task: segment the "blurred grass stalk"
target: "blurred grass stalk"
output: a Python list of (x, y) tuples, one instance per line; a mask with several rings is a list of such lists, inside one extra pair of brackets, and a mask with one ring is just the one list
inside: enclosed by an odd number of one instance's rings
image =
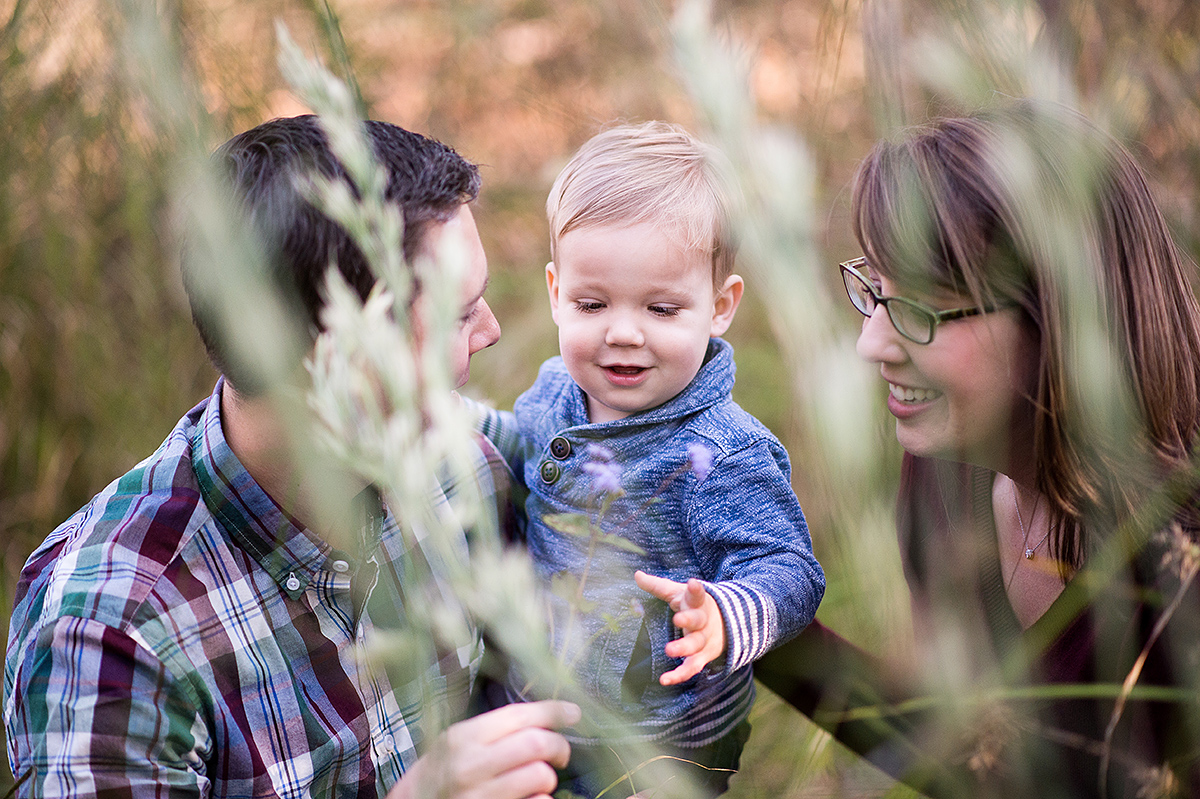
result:
[[(904, 630), (909, 626), (902, 585), (880, 586), (879, 574), (897, 571), (878, 561), (895, 555), (891, 525), (893, 498), (878, 490), (881, 453), (878, 446), (879, 388), (870, 368), (856, 356), (854, 331), (839, 326), (830, 308), (844, 300), (832, 292), (828, 276), (837, 269), (818, 248), (816, 232), (816, 171), (809, 150), (794, 132), (761, 125), (749, 81), (749, 57), (718, 37), (710, 22), (711, 0), (686, 0), (678, 7), (673, 24), (676, 63), (711, 138), (731, 161), (737, 196), (741, 199), (735, 223), (742, 247), (739, 266), (764, 298), (778, 344), (791, 373), (792, 411), (801, 426), (801, 449), (790, 453), (795, 470), (804, 472), (804, 484), (819, 498), (827, 516), (805, 505), (819, 543), (837, 548), (840, 561), (857, 561), (857, 567), (837, 576), (849, 582), (833, 589), (849, 596), (880, 596), (878, 607), (863, 606), (840, 621), (842, 628), (855, 627), (870, 646), (883, 645), (900, 657), (906, 654)], [(826, 526), (839, 532), (838, 538), (824, 534)]]
[[(181, 167), (171, 188), (181, 230), (193, 257), (203, 259), (200, 288), (219, 313), (239, 356), (264, 376), (280, 415), (289, 425), (293, 454), (319, 492), (317, 512), (324, 528), (342, 532), (332, 544), (351, 551), (358, 544), (351, 523), (341, 516), (350, 489), (345, 472), (376, 487), (401, 520), (407, 548), (421, 546), (432, 564), (426, 572), (404, 563), (407, 629), (383, 631), (370, 653), (393, 673), (419, 681), (440, 651), (457, 651), (465, 663), (473, 655), (477, 625), (537, 683), (560, 686), (559, 695), (583, 704), (587, 719), (611, 725), (616, 719), (580, 692), (572, 673), (550, 652), (539, 592), (527, 557), (505, 551), (474, 479), (471, 420), (454, 397), (447, 346), (458, 317), (460, 279), (466, 265), (465, 244), (445, 237), (435, 259), (405, 265), (401, 252), (402, 218), (398, 208), (383, 199), (386, 180), (365, 137), (356, 95), (323, 67), (304, 56), (280, 24), (280, 69), (300, 100), (320, 116), (331, 146), (355, 185), (312, 176), (299, 187), (314, 204), (348, 231), (381, 281), (364, 303), (331, 269), (323, 331), (306, 362), (311, 383), (286, 365), (296, 363), (307, 340), (267, 281), (264, 254), (252, 231), (226, 206), (208, 161), (203, 108), (160, 17), (143, 4), (128, 2), (123, 9), (129, 23), (131, 72), (142, 77), (159, 138), (174, 142)], [(463, 710), (421, 684), (425, 698), (422, 722), (426, 741), (457, 719)], [(409, 312), (415, 276), (422, 286), (423, 336), (418, 346)], [(448, 510), (431, 504), (439, 481), (461, 489)], [(621, 748), (634, 773), (645, 759), (657, 757), (651, 746)], [(672, 778), (669, 795), (689, 796), (686, 777)], [(473, 530), (469, 551), (459, 530)]]
[[(897, 576), (892, 495), (880, 490), (880, 476), (887, 473), (877, 441), (879, 394), (870, 369), (856, 356), (854, 331), (836, 326), (837, 318), (829, 309), (842, 298), (834, 295), (827, 275), (836, 268), (818, 248), (816, 232), (816, 168), (806, 144), (793, 132), (760, 124), (749, 74), (749, 54), (717, 35), (711, 22), (712, 0), (684, 0), (677, 8), (672, 24), (675, 64), (712, 142), (730, 159), (737, 209), (735, 227), (741, 246), (739, 268), (765, 300), (771, 326), (790, 374), (792, 413), (800, 426), (801, 447), (790, 452), (794, 469), (803, 472), (803, 483), (821, 503), (804, 505), (830, 587), (819, 615), (824, 621), (869, 648), (906, 662), (912, 657), (907, 594), (901, 579), (885, 580), (884, 575)], [(833, 771), (848, 768), (848, 762), (821, 728), (792, 719), (788, 734), (796, 739), (796, 750), (805, 753), (789, 783), (826, 791), (816, 781)], [(911, 792), (897, 785), (891, 792), (904, 797)]]
[[(882, 406), (854, 356), (852, 338), (833, 329), (826, 271), (833, 268), (819, 254), (813, 229), (815, 172), (805, 146), (793, 135), (759, 125), (745, 57), (717, 39), (710, 22), (711, 0), (683, 0), (674, 19), (676, 61), (694, 101), (716, 144), (731, 157), (745, 203), (739, 226), (743, 242), (742, 268), (763, 284), (773, 328), (793, 372), (793, 399), (807, 445), (792, 458), (824, 495), (834, 496), (831, 527), (845, 541), (831, 585), (844, 580), (857, 587), (856, 616), (874, 616), (856, 627), (869, 630), (865, 646), (885, 650), (901, 618), (885, 619), (882, 604), (905, 605), (903, 584), (880, 591), (871, 554), (892, 531), (891, 499), (868, 482), (878, 473), (879, 443), (869, 434)], [(1005, 131), (995, 156), (996, 170), (1020, 192), (1020, 223), (1030, 238), (1020, 244), (1057, 270), (1053, 278), (1066, 308), (1065, 359), (1077, 390), (1071, 399), (1085, 439), (1122, 474), (1149, 474), (1149, 463), (1132, 463), (1143, 429), (1134, 394), (1119, 365), (1117, 329), (1099, 294), (1102, 263), (1086, 223), (1098, 189), (1095, 146), (1084, 137), (1063, 139), (1063, 129), (1033, 118), (1028, 126)], [(1020, 0), (976, 3), (932, 2), (939, 24), (915, 37), (904, 34), (900, 4), (883, 0), (867, 8), (864, 39), (878, 47), (868, 55), (877, 118), (886, 136), (905, 125), (913, 106), (922, 122), (932, 106), (949, 115), (994, 103), (1000, 94), (1080, 106), (1065, 59), (1039, 25), (1040, 5)], [(996, 764), (996, 755), (1037, 723), (1024, 715), (1028, 700), (1093, 696), (1118, 697), (1106, 741), (1088, 743), (1104, 753), (1098, 784), (1104, 786), (1112, 732), (1126, 697), (1156, 693), (1136, 686), (1137, 664), (1122, 683), (1028, 687), (1031, 652), (1022, 649), (992, 663), (985, 625), (965, 607), (947, 602), (935, 609), (934, 649), (923, 653), (917, 671), (927, 693), (904, 706), (860, 708), (850, 716), (883, 717), (919, 706), (936, 711), (933, 739), (923, 742), (946, 762), (967, 762), (982, 775)], [(1143, 496), (1144, 511), (1118, 530), (1098, 529), (1105, 546), (1093, 558), (1094, 573), (1066, 604), (1078, 611), (1103, 599), (1115, 575), (1128, 567), (1129, 553), (1165, 524), (1174, 510), (1170, 486)], [(1096, 109), (1089, 114), (1102, 122), (1117, 116), (1111, 109)], [(1172, 701), (1189, 701), (1179, 690), (1159, 692)], [(1060, 630), (1075, 617), (1069, 614), (1057, 620)], [(1180, 596), (1196, 573), (1185, 575)], [(1033, 759), (1016, 767), (1036, 769)]]
[[(333, 150), (353, 180), (357, 200), (343, 183), (314, 179), (306, 190), (316, 206), (348, 230), (381, 281), (363, 304), (334, 270), (330, 272), (328, 305), (309, 370), (313, 381), (308, 403), (317, 413), (321, 443), (346, 466), (375, 485), (404, 522), (400, 528), (410, 549), (420, 544), (435, 564), (430, 572), (406, 571), (405, 594), (422, 599), (405, 604), (409, 629), (395, 631), (372, 653), (392, 667), (407, 665), (410, 670), (437, 661), (435, 649), (469, 651), (477, 624), (535, 685), (554, 685), (554, 695), (583, 705), (586, 720), (619, 729), (620, 720), (581, 691), (570, 665), (550, 649), (540, 594), (529, 560), (521, 552), (505, 551), (473, 477), (472, 417), (453, 397), (448, 348), (459, 314), (460, 280), (466, 269), (466, 244), (444, 236), (435, 259), (420, 259), (406, 268), (401, 255), (402, 220), (398, 208), (384, 201), (385, 180), (366, 143), (351, 95), (340, 81), (301, 53), (281, 26), (280, 68), (301, 99), (320, 116)], [(435, 695), (426, 694), (426, 737), (455, 721), (462, 708), (446, 707)], [(629, 746), (611, 742), (633, 773), (656, 756), (653, 746)], [(438, 481), (459, 486), (448, 516), (429, 502)], [(423, 336), (417, 341), (408, 303), (417, 282), (422, 286)], [(672, 774), (662, 796), (688, 797), (692, 792), (685, 774)], [(457, 531), (473, 529), (469, 552)]]

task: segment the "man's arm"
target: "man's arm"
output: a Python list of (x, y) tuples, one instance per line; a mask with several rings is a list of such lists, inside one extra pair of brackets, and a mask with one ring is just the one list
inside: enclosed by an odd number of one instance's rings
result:
[(477, 432), (486, 437), (501, 454), (518, 480), (523, 480), (525, 441), (521, 434), (515, 415), (509, 411), (500, 411), (467, 397), (460, 397), (461, 401), (471, 414)]
[(98, 795), (196, 797), (208, 794), (201, 753), (210, 747), (192, 701), (155, 655), (126, 634), (94, 620), (64, 617), (43, 628), (16, 661), (11, 695), (7, 698), (6, 715), (10, 760), (20, 796), (47, 797), (89, 797)]
[[(129, 636), (96, 621), (65, 617), (44, 629), (16, 667), (14, 685), (6, 710), (10, 762), (19, 785), (17, 796), (79, 798), (106, 795), (172, 797), (198, 797), (210, 794), (203, 756), (212, 745), (188, 695), (154, 654)], [(579, 707), (565, 702), (540, 702), (505, 707), (452, 726), (394, 787), (389, 798), (434, 797), (441, 799), (548, 799), (556, 783), (554, 767), (566, 765), (570, 745), (553, 729), (580, 721)]]

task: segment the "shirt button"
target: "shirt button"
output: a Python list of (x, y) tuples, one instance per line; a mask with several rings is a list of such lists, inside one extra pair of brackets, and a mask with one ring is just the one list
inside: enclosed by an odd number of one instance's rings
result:
[(571, 453), (571, 444), (567, 438), (559, 436), (552, 439), (549, 446), (551, 455), (556, 459), (562, 460), (568, 457)]
[(547, 484), (552, 484), (557, 481), (561, 473), (559, 465), (553, 461), (544, 461), (540, 467), (540, 476), (542, 481)]
[(335, 560), (331, 565), (333, 570), (337, 573), (343, 574), (349, 571), (350, 565), (345, 560)]

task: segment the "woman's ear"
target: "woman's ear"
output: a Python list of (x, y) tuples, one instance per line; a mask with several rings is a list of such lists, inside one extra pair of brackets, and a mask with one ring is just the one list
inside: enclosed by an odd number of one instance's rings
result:
[(720, 336), (730, 327), (744, 291), (744, 281), (739, 275), (733, 274), (728, 277), (722, 287), (718, 290), (714, 302), (714, 308), (710, 332), (710, 336)]
[(552, 261), (547, 263), (546, 268), (546, 275), (547, 287), (551, 308), (552, 318), (557, 325), (558, 323), (558, 292), (557, 294), (558, 287), (557, 268), (554, 262)]

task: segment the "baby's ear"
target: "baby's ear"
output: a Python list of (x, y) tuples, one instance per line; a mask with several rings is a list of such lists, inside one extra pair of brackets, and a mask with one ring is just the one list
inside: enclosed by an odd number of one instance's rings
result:
[(547, 288), (549, 296), (553, 321), (557, 324), (558, 306), (558, 286), (557, 269), (554, 261), (549, 261), (546, 266), (546, 274)]
[(730, 327), (744, 291), (744, 281), (739, 275), (733, 274), (728, 277), (723, 285), (716, 293), (710, 336), (720, 336)]

